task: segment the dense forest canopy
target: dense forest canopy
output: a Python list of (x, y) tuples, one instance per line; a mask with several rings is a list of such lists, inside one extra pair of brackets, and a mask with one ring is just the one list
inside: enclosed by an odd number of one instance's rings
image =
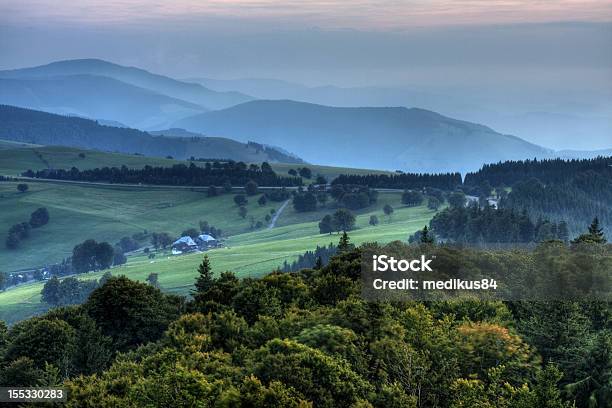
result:
[(579, 173), (590, 171), (612, 178), (612, 157), (600, 157), (592, 159), (578, 159), (568, 160), (558, 159), (506, 161), (493, 164), (485, 164), (479, 171), (475, 172), (467, 173), (465, 177), (465, 184), (476, 186), (487, 180), (492, 186), (499, 186), (501, 185), (510, 186), (519, 181), (523, 181), (535, 178), (544, 183), (561, 183), (570, 179)]
[[(109, 277), (93, 291), (83, 305), (59, 308), (7, 328), (0, 325), (0, 386), (65, 385), (69, 390), (68, 407), (100, 405), (118, 407), (144, 406), (321, 407), (426, 407), (569, 408), (574, 402), (578, 408), (611, 406), (612, 343), (610, 302), (514, 302), (462, 300), (431, 302), (366, 302), (360, 297), (362, 248), (354, 248), (345, 234), (327, 264), (288, 273), (274, 272), (258, 279), (238, 279), (230, 272), (218, 273), (205, 256), (199, 268), (192, 300), (161, 293), (155, 286), (121, 277)], [(509, 261), (519, 268), (537, 262), (537, 252), (504, 253), (501, 258), (491, 251), (481, 254), (502, 265)], [(612, 245), (600, 247), (610, 255)], [(570, 254), (571, 248), (562, 246), (561, 252)]]

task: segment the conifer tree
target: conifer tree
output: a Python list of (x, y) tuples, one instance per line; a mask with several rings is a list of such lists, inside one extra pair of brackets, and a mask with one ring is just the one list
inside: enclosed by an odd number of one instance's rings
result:
[(599, 228), (599, 221), (598, 217), (595, 217), (592, 222), (588, 229), (589, 233), (593, 238), (594, 241), (598, 243), (605, 243), (607, 242), (605, 236), (603, 232), (603, 228)]
[(343, 232), (338, 245), (338, 253), (343, 253), (348, 251), (354, 247), (350, 243), (350, 239), (346, 231), (343, 231)]
[(421, 234), (420, 241), (421, 243), (426, 244), (434, 244), (435, 240), (428, 228), (429, 227), (425, 226), (424, 227)]
[(201, 294), (205, 292), (210, 288), (213, 282), (213, 276), (210, 261), (207, 255), (205, 255), (201, 263), (198, 268), (198, 276), (195, 285), (197, 294)]

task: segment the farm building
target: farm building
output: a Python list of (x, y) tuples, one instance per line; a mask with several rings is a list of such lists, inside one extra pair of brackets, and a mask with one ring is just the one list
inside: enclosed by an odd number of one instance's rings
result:
[(172, 253), (177, 254), (194, 251), (198, 249), (198, 245), (196, 243), (191, 237), (187, 236), (183, 236), (175, 241), (172, 245)]
[(201, 248), (205, 248), (216, 247), (218, 243), (217, 239), (216, 239), (212, 236), (208, 234), (201, 234), (196, 238), (196, 242), (199, 246)]

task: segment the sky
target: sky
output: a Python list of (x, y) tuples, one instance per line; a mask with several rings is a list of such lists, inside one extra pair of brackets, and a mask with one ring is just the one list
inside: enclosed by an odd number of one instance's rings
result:
[[(222, 79), (243, 78), (276, 78), (308, 85), (365, 86), (406, 86), (465, 98), (465, 104), (488, 105), (496, 110), (518, 115), (534, 111), (577, 116), (587, 124), (591, 115), (601, 123), (610, 119), (610, 125), (603, 130), (612, 129), (612, 0), (210, 0), (0, 0), (0, 70), (45, 64), (57, 60), (79, 58), (99, 58), (125, 65), (135, 66), (178, 78), (205, 77)], [(580, 146), (578, 142), (566, 141), (562, 147)], [(467, 118), (489, 120), (484, 115)]]
[(0, 70), (44, 63), (57, 59), (91, 57), (105, 58), (120, 63), (137, 65), (175, 76), (274, 76), (314, 83), (334, 81), (349, 84), (377, 82), (367, 78), (384, 75), (386, 82), (405, 82), (408, 73), (418, 81), (424, 70), (434, 72), (448, 66), (456, 66), (459, 74), (470, 75), (470, 65), (497, 66), (508, 77), (520, 65), (526, 70), (554, 66), (572, 71), (590, 72), (598, 79), (595, 71), (610, 67), (612, 60), (612, 0), (343, 0), (172, 0), (1, 0), (0, 5)]

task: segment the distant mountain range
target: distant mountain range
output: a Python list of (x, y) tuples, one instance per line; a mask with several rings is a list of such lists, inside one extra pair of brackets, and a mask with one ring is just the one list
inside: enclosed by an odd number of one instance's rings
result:
[[(50, 112), (98, 120), (97, 126), (104, 124), (114, 128), (107, 140), (97, 140), (89, 134), (74, 132), (70, 126), (65, 128), (66, 134), (55, 133), (58, 142), (75, 146), (175, 157), (206, 156), (243, 160), (248, 149), (264, 150), (268, 159), (278, 161), (297, 161), (292, 152), (312, 163), (418, 172), (473, 171), (485, 163), (516, 159), (558, 157), (591, 157), (603, 152), (562, 151), (557, 152), (479, 124), (484, 122), (472, 118), (491, 117), (504, 123), (496, 112), (474, 105), (459, 92), (447, 95), (404, 88), (364, 88), (310, 87), (283, 81), (254, 79), (225, 81), (200, 78), (181, 81), (136, 68), (123, 66), (96, 59), (82, 59), (56, 62), (47, 65), (0, 72), (0, 103)], [(530, 129), (543, 129), (545, 135), (563, 134), (558, 124), (575, 137), (605, 130), (606, 120), (581, 128), (571, 127), (574, 122), (585, 123), (583, 119), (542, 113), (522, 117), (531, 121)], [(428, 110), (401, 106), (425, 106), (448, 112), (465, 112), (470, 121), (459, 120)], [(122, 127), (135, 128), (166, 136), (152, 143), (150, 133), (144, 137), (131, 128), (123, 131), (131, 136), (125, 140), (116, 136)], [(96, 128), (93, 132), (99, 136), (109, 131)], [(201, 140), (201, 134), (221, 137)], [(243, 151), (244, 143), (256, 141)], [(537, 127), (543, 123), (551, 127)], [(597, 145), (607, 147), (605, 141)]]
[(200, 106), (138, 87), (107, 77), (84, 75), (73, 75), (42, 79), (0, 79), (0, 103), (36, 109), (61, 114), (66, 114), (90, 118), (107, 119), (141, 129), (168, 127), (172, 121), (204, 111)]
[(142, 129), (159, 129), (182, 117), (212, 109), (226, 108), (255, 98), (236, 92), (223, 92), (213, 91), (199, 84), (184, 82), (136, 68), (123, 66), (96, 59), (82, 59), (56, 62), (38, 67), (0, 71), (0, 103), (53, 112), (80, 115), (95, 119), (100, 119), (119, 122)]
[(281, 150), (254, 143), (241, 143), (230, 139), (218, 137), (176, 137), (154, 136), (146, 132), (128, 128), (105, 126), (88, 119), (64, 116), (10, 106), (0, 105), (0, 139), (40, 145), (58, 145), (106, 151), (162, 157), (171, 156), (176, 159), (200, 158), (225, 159), (248, 162), (267, 162), (302, 163), (300, 159)]
[(241, 141), (256, 140), (263, 143), (281, 146), (291, 151), (299, 152), (300, 156), (310, 162), (334, 165), (386, 169), (399, 169), (416, 172), (470, 171), (478, 169), (482, 164), (506, 160), (552, 156), (554, 151), (527, 142), (517, 137), (498, 133), (485, 126), (446, 117), (431, 111), (413, 108), (340, 108), (282, 100), (278, 101), (253, 101), (222, 110), (208, 112), (178, 121), (175, 126), (194, 131), (231, 137)]
[(585, 91), (578, 95), (569, 91), (550, 94), (534, 91), (533, 97), (525, 97), (524, 92), (519, 96), (487, 89), (466, 89), (446, 88), (442, 85), (433, 87), (420, 85), (387, 87), (381, 86), (344, 87), (332, 86), (307, 86), (297, 83), (267, 78), (249, 78), (225, 80), (205, 78), (192, 78), (188, 80), (218, 91), (234, 90), (248, 94), (258, 99), (278, 100), (283, 99), (340, 107), (386, 107), (393, 106), (418, 107), (435, 111), (444, 115), (478, 123), (484, 123), (502, 133), (514, 134), (534, 143), (546, 146), (589, 146), (612, 147), (612, 111), (609, 103), (612, 91), (604, 89), (591, 92)]

